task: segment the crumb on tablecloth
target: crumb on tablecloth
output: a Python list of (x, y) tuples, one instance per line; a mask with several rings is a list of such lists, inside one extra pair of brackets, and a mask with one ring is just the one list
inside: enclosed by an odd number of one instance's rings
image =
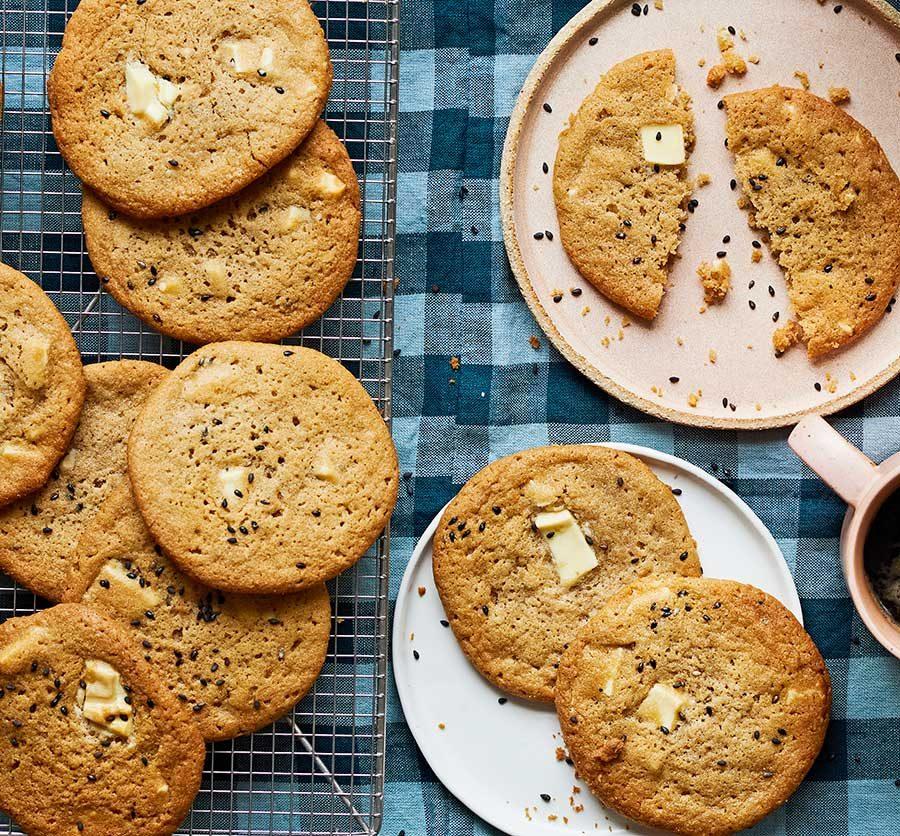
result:
[(703, 287), (704, 299), (707, 304), (719, 304), (725, 299), (731, 286), (731, 269), (726, 259), (720, 257), (711, 263), (705, 261), (700, 264), (696, 271)]
[(761, 250), (754, 249), (751, 254), (751, 261), (754, 263), (759, 263), (762, 259), (762, 254)]
[(710, 349), (708, 354), (709, 362), (712, 364), (716, 364), (717, 360), (717, 353), (715, 349)]
[(461, 365), (459, 357), (455, 356), (450, 358), (449, 365), (454, 371), (458, 371)]
[(532, 335), (529, 339), (529, 343), (531, 347), (535, 350), (539, 350), (541, 347), (541, 341), (536, 335)]
[(710, 184), (712, 181), (711, 175), (705, 172), (701, 172), (697, 177), (696, 182), (697, 187), (703, 187)]
[(693, 408), (697, 407), (702, 396), (702, 390), (698, 390), (697, 392), (691, 392), (688, 397), (687, 401), (689, 406)]

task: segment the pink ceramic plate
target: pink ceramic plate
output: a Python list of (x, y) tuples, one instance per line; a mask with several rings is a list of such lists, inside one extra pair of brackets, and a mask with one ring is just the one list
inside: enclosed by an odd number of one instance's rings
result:
[[(800, 346), (776, 360), (772, 349), (773, 315), (778, 311), (781, 324), (791, 315), (783, 274), (764, 246), (762, 263), (751, 263), (753, 235), (731, 189), (732, 160), (723, 142), (725, 117), (716, 104), (723, 94), (775, 84), (800, 85), (793, 72), (807, 72), (813, 92), (827, 98), (829, 86), (849, 86), (853, 98), (846, 110), (876, 135), (896, 170), (900, 170), (900, 60), (900, 16), (881, 0), (845, 1), (839, 14), (831, 0), (754, 0), (725, 4), (715, 0), (665, 0), (661, 11), (649, 0), (648, 15), (633, 16), (631, 3), (596, 0), (579, 13), (548, 46), (530, 73), (511, 118), (501, 170), (500, 199), (507, 252), (527, 303), (556, 347), (589, 378), (623, 401), (665, 419), (707, 427), (760, 428), (791, 424), (807, 413), (827, 414), (852, 404), (890, 380), (900, 369), (900, 308), (889, 314), (854, 346), (814, 364)], [(693, 97), (698, 141), (691, 159), (691, 174), (709, 173), (713, 181), (693, 194), (700, 203), (690, 219), (658, 318), (649, 326), (610, 303), (577, 274), (560, 244), (552, 188), (552, 170), (560, 131), (603, 72), (629, 55), (666, 46), (676, 50), (679, 81)], [(705, 85), (707, 68), (719, 59), (715, 31), (731, 24), (738, 32), (736, 48), (744, 57), (759, 56), (742, 80), (729, 77), (717, 92)], [(725, 303), (700, 314), (702, 291), (694, 270), (702, 260), (712, 260), (718, 250), (727, 250), (734, 285)], [(534, 240), (534, 232), (554, 232), (553, 239)], [(688, 404), (691, 395), (700, 393), (695, 407)]]

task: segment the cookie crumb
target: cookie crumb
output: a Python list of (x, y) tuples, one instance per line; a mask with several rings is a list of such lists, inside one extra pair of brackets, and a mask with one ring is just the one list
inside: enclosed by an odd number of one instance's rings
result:
[(693, 392), (689, 394), (687, 401), (690, 407), (695, 408), (698, 406), (702, 393), (698, 391), (698, 393)]
[(851, 97), (850, 90), (846, 87), (830, 87), (828, 92), (829, 100), (836, 105), (842, 105), (848, 103)]
[(748, 62), (754, 65), (758, 65), (760, 62), (760, 58), (757, 54), (752, 54), (747, 57)]
[(555, 752), (556, 760), (560, 762), (565, 760), (567, 756), (565, 749), (561, 747), (557, 747)]
[(747, 71), (747, 64), (743, 57), (739, 55), (735, 50), (731, 49), (722, 54), (726, 72), (730, 75), (739, 76), (745, 75)]
[(587, 316), (590, 313), (591, 309), (589, 306), (585, 306), (582, 310), (581, 312), (581, 316), (583, 317)]
[(799, 80), (801, 85), (804, 90), (809, 90), (811, 85), (810, 86), (810, 81), (807, 73), (803, 71), (799, 70), (795, 70), (793, 74), (795, 78)]
[(664, 7), (664, 5), (663, 0), (654, 0), (654, 8), (659, 11), (663, 11)]
[(460, 361), (459, 357), (454, 356), (450, 358), (449, 365), (454, 371), (458, 371), (460, 367)]
[(703, 187), (710, 184), (712, 182), (712, 178), (710, 174), (703, 172), (698, 175), (696, 182), (697, 187)]
[(751, 256), (751, 261), (754, 263), (759, 263), (762, 259), (762, 254), (760, 250), (753, 249)]
[(705, 58), (700, 58), (697, 63), (697, 64), (699, 68), (703, 68), (705, 67), (707, 62)]
[(731, 269), (726, 259), (720, 258), (711, 263), (704, 261), (698, 267), (696, 272), (700, 279), (704, 292), (704, 299), (707, 304), (719, 304), (726, 298), (731, 286)]
[(803, 334), (799, 324), (796, 320), (791, 320), (783, 326), (775, 331), (772, 338), (775, 351), (777, 356), (779, 356), (802, 340)]
[(419, 586), (417, 590), (419, 597), (424, 597), (426, 593), (426, 587), (422, 586)]
[(715, 349), (710, 349), (708, 357), (711, 364), (716, 364), (717, 360), (717, 353)]
[(717, 89), (722, 84), (727, 74), (725, 64), (716, 64), (708, 70), (706, 82), (710, 88)]
[(539, 350), (541, 347), (541, 341), (537, 336), (533, 335), (529, 339), (529, 343), (531, 347), (535, 350)]

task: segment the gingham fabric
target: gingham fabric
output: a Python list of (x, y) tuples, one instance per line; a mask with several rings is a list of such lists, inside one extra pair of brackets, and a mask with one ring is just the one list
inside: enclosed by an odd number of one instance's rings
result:
[[(537, 444), (609, 440), (641, 444), (685, 458), (723, 480), (755, 510), (777, 540), (795, 576), (808, 629), (828, 662), (834, 691), (833, 717), (824, 750), (802, 787), (783, 809), (758, 826), (759, 833), (814, 834), (895, 834), (900, 832), (900, 666), (870, 636), (851, 605), (840, 569), (838, 537), (845, 506), (786, 448), (787, 431), (751, 432), (700, 431), (653, 420), (605, 395), (548, 346), (522, 299), (505, 258), (498, 211), (498, 174), (504, 136), (515, 98), (533, 62), (558, 29), (584, 4), (571, 0), (403, 0), (402, 25), (397, 274), (394, 432), (405, 477), (393, 528), (392, 599), (417, 539), (430, 520), (475, 471), (497, 457)], [(435, 778), (407, 729), (392, 681), (389, 697), (385, 834), (468, 836), (497, 832), (465, 809)], [(895, 382), (834, 420), (835, 426), (876, 461), (900, 450), (900, 382)], [(528, 344), (530, 335), (542, 336), (537, 352)], [(460, 370), (451, 369), (451, 357), (460, 357)]]

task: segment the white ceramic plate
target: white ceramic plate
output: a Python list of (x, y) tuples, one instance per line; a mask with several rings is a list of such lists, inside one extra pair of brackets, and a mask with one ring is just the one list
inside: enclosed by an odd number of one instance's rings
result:
[[(461, 651), (450, 630), (440, 623), (446, 618), (432, 575), (432, 538), (440, 517), (432, 522), (419, 541), (402, 580), (395, 610), (392, 641), (393, 669), (406, 720), (424, 756), (440, 780), (465, 806), (510, 836), (554, 836), (583, 833), (655, 833), (604, 808), (574, 776), (573, 768), (555, 757), (556, 748), (564, 745), (553, 708), (510, 698), (502, 706), (498, 701), (504, 695), (478, 674)], [(617, 444), (608, 445), (640, 457), (666, 484), (683, 491), (678, 498), (698, 547), (705, 575), (752, 583), (779, 599), (802, 621), (800, 604), (792, 576), (773, 537), (745, 503), (721, 483), (686, 461), (642, 447)], [(550, 794), (550, 802), (542, 801), (541, 794)]]
[[(755, 428), (788, 425), (807, 413), (827, 414), (848, 406), (887, 382), (900, 370), (900, 311), (896, 309), (851, 347), (812, 364), (801, 346), (776, 359), (772, 348), (773, 314), (782, 325), (791, 315), (784, 276), (764, 245), (762, 263), (751, 264), (753, 233), (728, 184), (734, 176), (732, 157), (724, 146), (725, 115), (716, 106), (722, 95), (771, 85), (800, 86), (794, 71), (807, 72), (813, 93), (826, 97), (830, 86), (849, 86), (852, 98), (846, 110), (876, 136), (896, 170), (900, 172), (900, 65), (894, 57), (900, 48), (900, 15), (881, 0), (845, 0), (839, 15), (832, 0), (823, 5), (815, 0), (665, 0), (662, 12), (649, 0), (647, 16), (634, 17), (628, 0), (594, 0), (560, 31), (535, 63), (512, 114), (503, 155), (500, 190), (504, 237), (510, 260), (524, 296), (542, 329), (566, 358), (592, 380), (623, 401), (664, 419), (708, 427)], [(609, 302), (578, 274), (561, 245), (551, 179), (559, 133), (604, 72), (630, 55), (666, 47), (675, 49), (678, 79), (693, 98), (697, 140), (690, 162), (690, 174), (710, 173), (713, 183), (694, 191), (700, 205), (689, 218), (678, 258), (671, 267), (669, 288), (655, 321), (648, 325), (629, 315), (630, 326), (622, 327), (625, 311)], [(730, 24), (748, 40), (735, 39), (738, 52), (745, 57), (760, 56), (741, 80), (729, 76), (717, 91), (705, 86), (707, 69), (719, 59), (715, 31)], [(733, 286), (725, 302), (699, 314), (704, 299), (695, 268), (721, 250), (727, 251)], [(533, 239), (534, 232), (554, 232), (553, 241)], [(701, 390), (703, 397), (691, 408), (688, 396)], [(583, 289), (577, 298), (568, 293), (571, 288)]]

